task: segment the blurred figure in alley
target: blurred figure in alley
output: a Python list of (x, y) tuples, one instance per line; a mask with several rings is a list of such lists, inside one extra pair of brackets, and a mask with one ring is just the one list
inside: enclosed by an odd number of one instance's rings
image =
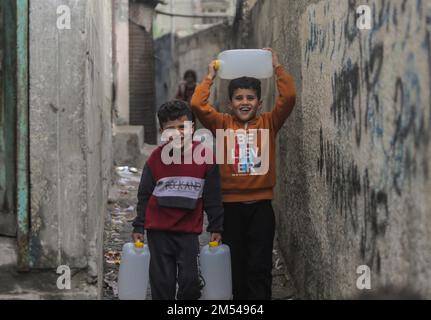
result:
[(193, 94), (196, 87), (197, 80), (197, 76), (195, 71), (191, 70), (187, 70), (184, 74), (183, 79), (184, 80), (180, 82), (175, 98), (181, 100), (185, 101), (190, 105), (191, 98)]

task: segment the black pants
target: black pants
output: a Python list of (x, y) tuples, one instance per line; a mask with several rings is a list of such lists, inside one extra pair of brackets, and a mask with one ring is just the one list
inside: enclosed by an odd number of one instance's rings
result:
[[(182, 233), (148, 230), (147, 235), (148, 243), (151, 255), (149, 271), (152, 299), (155, 300), (185, 300), (197, 300), (201, 297), (198, 264), (199, 243), (197, 234)], [(176, 285), (178, 281), (178, 292), (176, 296)]]
[(247, 299), (256, 300), (270, 300), (272, 292), (272, 254), (275, 229), (275, 217), (270, 199), (251, 204), (235, 203), (224, 203), (224, 223), (223, 242), (229, 246), (231, 251), (233, 294), (234, 300), (243, 300)]

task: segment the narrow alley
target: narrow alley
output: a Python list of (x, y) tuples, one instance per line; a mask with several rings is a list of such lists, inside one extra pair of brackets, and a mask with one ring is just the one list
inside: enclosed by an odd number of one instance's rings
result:
[[(431, 299), (431, 170), (431, 1), (415, 0), (90, 0), (1, 0), (0, 5), (0, 300), (119, 300), (118, 278), (123, 246), (150, 224), (164, 223), (179, 234), (198, 220), (174, 221), (173, 212), (205, 214), (204, 229), (224, 214), (223, 231), (203, 232), (199, 237), (200, 249), (221, 233), (231, 248), (234, 297), (264, 282), (267, 300), (330, 300), (409, 297)], [(205, 145), (214, 152), (215, 163), (181, 163), (181, 170), (160, 160), (175, 153), (161, 151), (157, 161), (147, 161), (158, 147), (171, 140), (162, 138), (172, 128), (181, 133), (181, 155)], [(144, 210), (137, 210), (138, 187), (142, 177), (145, 191)], [(238, 250), (240, 239), (258, 252), (251, 264), (250, 251)], [(194, 122), (194, 134), (188, 141), (186, 120)], [(248, 272), (241, 270), (239, 261), (249, 261)], [(247, 232), (235, 232), (246, 228), (238, 217), (247, 220)], [(257, 211), (261, 220), (247, 219)], [(150, 283), (146, 300), (153, 299)]]

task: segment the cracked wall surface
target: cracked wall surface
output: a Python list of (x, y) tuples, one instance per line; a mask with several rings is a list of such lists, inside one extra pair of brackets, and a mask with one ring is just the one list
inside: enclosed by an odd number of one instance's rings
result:
[[(31, 238), (31, 263), (33, 268), (56, 268), (61, 264), (76, 268), (88, 268), (90, 278), (101, 278), (103, 234), (103, 219), (105, 210), (112, 163), (111, 145), (112, 77), (111, 6), (104, 0), (92, 1), (30, 1), (30, 125)], [(57, 19), (62, 16), (56, 12), (59, 5), (65, 5), (71, 10), (71, 29), (57, 29)]]
[[(431, 297), (431, 253), (430, 240), (431, 222), (430, 213), (429, 144), (431, 117), (430, 107), (431, 59), (431, 3), (424, 1), (326, 1), (258, 1), (252, 10), (248, 47), (272, 46), (279, 52), (282, 62), (296, 79), (298, 93), (297, 106), (279, 135), (279, 148), (277, 196), (274, 202), (278, 216), (278, 227), (282, 250), (300, 295), (305, 298), (330, 298), (353, 297), (360, 293), (356, 286), (358, 265), (370, 266), (372, 289), (385, 285), (408, 286), (419, 291), (427, 297)], [(357, 6), (366, 4), (371, 8), (372, 30), (360, 30), (357, 26)], [(265, 104), (272, 106), (274, 89), (273, 83), (265, 99)]]

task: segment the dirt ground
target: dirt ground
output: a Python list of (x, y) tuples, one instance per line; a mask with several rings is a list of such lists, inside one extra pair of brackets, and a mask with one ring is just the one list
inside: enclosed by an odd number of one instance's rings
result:
[[(104, 248), (105, 261), (104, 264), (104, 277), (103, 300), (118, 300), (118, 286), (117, 281), (119, 268), (121, 257), (121, 250), (124, 243), (131, 241), (131, 236), (132, 228), (131, 224), (136, 215), (135, 211), (137, 200), (137, 194), (141, 173), (140, 171), (134, 168), (124, 167), (117, 167), (116, 170), (115, 182), (110, 191), (108, 207), (105, 219)], [(287, 274), (285, 264), (278, 249), (277, 235), (274, 243), (273, 260), (273, 300), (287, 300), (295, 298), (295, 291), (291, 281)], [(205, 232), (200, 237), (201, 246), (205, 245), (208, 241), (209, 234)], [(149, 289), (147, 299), (151, 299), (151, 293)]]

